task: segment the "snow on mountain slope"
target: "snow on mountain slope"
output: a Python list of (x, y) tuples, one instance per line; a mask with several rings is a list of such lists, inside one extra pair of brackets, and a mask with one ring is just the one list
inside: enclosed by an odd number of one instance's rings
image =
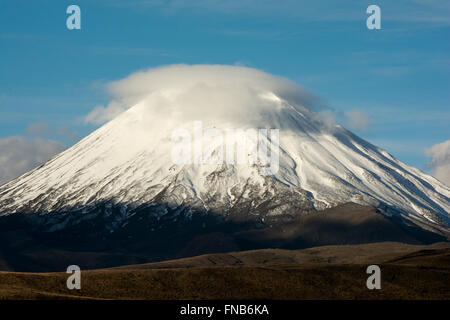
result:
[[(115, 90), (128, 97), (133, 106), (73, 146), (41, 166), (0, 187), (0, 215), (19, 213), (33, 214), (85, 212), (101, 203), (121, 207), (124, 221), (137, 207), (165, 205), (172, 209), (187, 208), (210, 211), (225, 216), (247, 211), (263, 217), (302, 211), (309, 212), (347, 202), (354, 202), (376, 206), (384, 211), (402, 215), (425, 224), (447, 230), (450, 219), (450, 188), (432, 177), (395, 159), (384, 150), (372, 145), (336, 124), (327, 122), (307, 106), (312, 100), (301, 88), (286, 80), (250, 68), (218, 66), (173, 66), (140, 73), (114, 84)], [(194, 121), (202, 121), (203, 129), (212, 128), (220, 130), (258, 128), (279, 129), (279, 169), (273, 176), (261, 174), (261, 166), (256, 164), (175, 164), (171, 156), (176, 143), (172, 138), (173, 131), (182, 128), (192, 132)], [(208, 141), (201, 136), (204, 156), (216, 152), (217, 148), (207, 149)], [(164, 209), (157, 209), (153, 214), (161, 216), (168, 212)]]

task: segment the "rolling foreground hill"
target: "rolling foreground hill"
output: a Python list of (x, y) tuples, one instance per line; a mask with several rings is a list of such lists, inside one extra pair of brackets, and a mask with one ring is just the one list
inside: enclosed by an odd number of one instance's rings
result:
[[(426, 246), (408, 245), (393, 242), (358, 245), (317, 247), (303, 250), (261, 250), (205, 255), (197, 257), (148, 264), (124, 266), (119, 268), (83, 271), (81, 276), (82, 290), (67, 290), (66, 285), (67, 273), (22, 273), (0, 272), (0, 299), (7, 299), (450, 299), (450, 245), (446, 243), (438, 243)], [(378, 264), (381, 269), (381, 290), (368, 290), (366, 286), (366, 267), (371, 264)]]

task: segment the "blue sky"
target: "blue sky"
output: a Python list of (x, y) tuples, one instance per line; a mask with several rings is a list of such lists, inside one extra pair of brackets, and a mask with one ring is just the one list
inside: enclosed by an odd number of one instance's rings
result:
[[(367, 140), (386, 149), (399, 159), (424, 171), (430, 170), (425, 149), (450, 139), (450, 2), (445, 0), (351, 1), (281, 1), (249, 0), (233, 1), (200, 0), (184, 1), (142, 0), (122, 1), (114, 0), (82, 1), (42, 0), (38, 1), (0, 0), (0, 140), (13, 136), (54, 140), (69, 146), (97, 128), (82, 121), (95, 106), (107, 104), (110, 99), (103, 84), (122, 78), (140, 69), (176, 63), (240, 64), (289, 78), (323, 98), (328, 107), (332, 108), (338, 121), (345, 122), (345, 112), (356, 110), (367, 117), (369, 123), (353, 131)], [(67, 30), (66, 25), (66, 9), (71, 3), (81, 7), (81, 30)], [(371, 3), (381, 7), (381, 30), (366, 29), (367, 8)]]

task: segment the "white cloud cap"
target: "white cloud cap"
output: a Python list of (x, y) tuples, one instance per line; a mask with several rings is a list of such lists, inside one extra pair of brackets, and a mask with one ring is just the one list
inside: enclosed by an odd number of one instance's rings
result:
[(137, 72), (124, 79), (107, 84), (113, 99), (106, 107), (98, 106), (87, 115), (84, 119), (86, 123), (100, 124), (112, 119), (125, 110), (137, 104), (145, 105), (148, 115), (160, 119), (180, 119), (187, 121), (200, 119), (204, 121), (216, 119), (233, 123), (242, 123), (256, 127), (263, 125), (269, 119), (273, 122), (283, 108), (282, 100), (298, 108), (314, 108), (321, 105), (321, 101), (306, 90), (288, 79), (272, 75), (256, 69), (240, 66), (214, 65), (170, 65)]

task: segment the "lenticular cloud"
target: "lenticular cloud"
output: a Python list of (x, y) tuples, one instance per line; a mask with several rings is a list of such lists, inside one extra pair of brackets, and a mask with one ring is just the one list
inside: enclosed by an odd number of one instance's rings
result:
[(99, 124), (112, 119), (125, 110), (137, 104), (145, 105), (145, 109), (151, 116), (160, 119), (181, 119), (185, 121), (200, 120), (213, 123), (218, 120), (240, 125), (257, 127), (280, 121), (280, 116), (286, 107), (303, 109), (319, 107), (320, 103), (319, 99), (300, 86), (287, 79), (269, 74), (260, 70), (239, 66), (211, 65), (173, 65), (146, 70), (134, 73), (124, 79), (107, 84), (113, 99), (106, 107), (101, 106), (97, 107), (85, 118), (86, 122)]

